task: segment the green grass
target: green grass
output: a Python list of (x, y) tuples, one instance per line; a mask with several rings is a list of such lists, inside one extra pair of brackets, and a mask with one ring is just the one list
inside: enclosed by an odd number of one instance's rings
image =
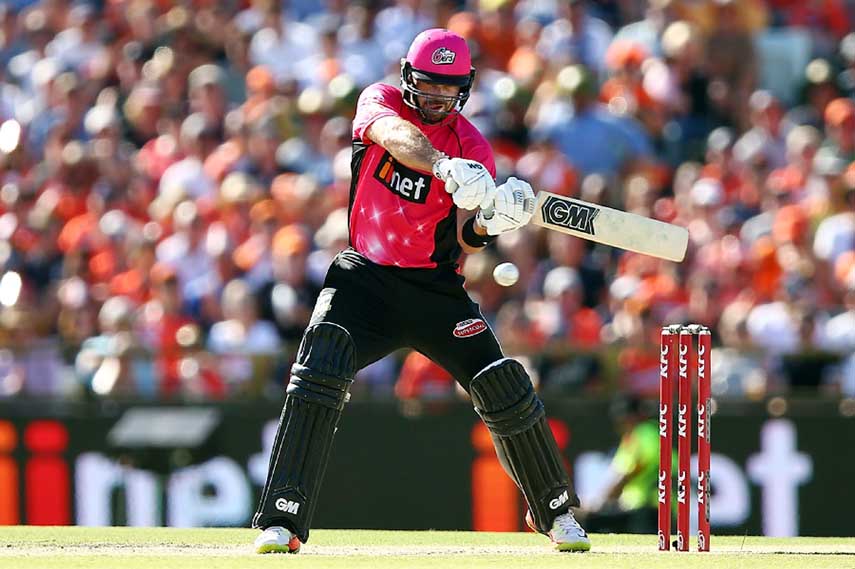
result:
[(855, 538), (810, 538), (778, 539), (755, 537), (713, 537), (711, 554), (657, 553), (655, 536), (592, 535), (593, 550), (586, 554), (561, 554), (550, 549), (545, 537), (527, 533), (422, 532), (386, 531), (314, 530), (311, 539), (299, 555), (256, 555), (250, 546), (257, 532), (245, 529), (102, 528), (54, 527), (2, 527), (0, 531), (0, 566), (4, 569), (227, 569), (269, 567), (383, 569), (468, 568), (479, 569), (528, 568), (543, 569), (564, 568), (605, 569), (758, 568), (855, 569)]

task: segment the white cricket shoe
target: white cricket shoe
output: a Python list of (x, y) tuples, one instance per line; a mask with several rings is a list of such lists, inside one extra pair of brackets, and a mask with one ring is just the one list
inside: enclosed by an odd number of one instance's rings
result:
[[(585, 552), (591, 550), (591, 544), (588, 535), (575, 518), (572, 510), (555, 518), (552, 528), (547, 534), (556, 549), (563, 552)], [(526, 521), (530, 527), (536, 531), (530, 511), (526, 514)]]
[(255, 540), (254, 544), (257, 553), (261, 554), (268, 553), (298, 553), (302, 544), (297, 536), (284, 527), (278, 526), (267, 527)]
[(551, 530), (548, 535), (554, 544), (556, 549), (560, 551), (577, 551), (582, 552), (590, 550), (591, 544), (587, 534), (575, 518), (572, 510), (557, 517), (554, 522)]

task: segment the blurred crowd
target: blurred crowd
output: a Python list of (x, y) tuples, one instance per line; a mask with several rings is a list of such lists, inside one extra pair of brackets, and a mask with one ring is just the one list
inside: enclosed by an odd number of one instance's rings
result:
[[(445, 26), (469, 40), (477, 71), (476, 88), (464, 112), (492, 142), (501, 181), (513, 174), (537, 187), (689, 227), (691, 239), (687, 261), (677, 264), (599, 246), (534, 226), (503, 236), (490, 248), (461, 262), (468, 287), (509, 354), (524, 359), (545, 394), (656, 393), (661, 325), (701, 323), (714, 332), (713, 391), (717, 396), (756, 397), (799, 390), (855, 396), (855, 39), (855, 2), (842, 0), (140, 0), (7, 0), (0, 5), (0, 396), (189, 398), (278, 397), (331, 258), (346, 245), (352, 115), (360, 89), (377, 80), (398, 85), (400, 59), (418, 31)], [(421, 400), (455, 396), (450, 376), (418, 354), (397, 353), (361, 371), (353, 395)], [(511, 288), (493, 282), (492, 268), (502, 260), (516, 263), (522, 278)]]

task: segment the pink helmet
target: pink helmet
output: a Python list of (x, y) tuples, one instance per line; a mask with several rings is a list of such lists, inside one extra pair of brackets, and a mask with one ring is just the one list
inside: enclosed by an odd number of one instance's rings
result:
[[(406, 57), (402, 60), (401, 75), (402, 87), (406, 104), (421, 112), (416, 97), (438, 100), (450, 104), (449, 110), (439, 113), (445, 115), (460, 111), (469, 97), (476, 70), (472, 67), (469, 48), (464, 38), (446, 29), (436, 28), (423, 31), (413, 40)], [(431, 83), (459, 86), (460, 90), (459, 94), (453, 97), (430, 94), (416, 88), (415, 80)]]

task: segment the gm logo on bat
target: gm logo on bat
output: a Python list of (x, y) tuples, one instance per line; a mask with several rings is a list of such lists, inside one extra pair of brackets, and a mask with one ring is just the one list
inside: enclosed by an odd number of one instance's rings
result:
[(590, 235), (595, 235), (595, 229), (593, 223), (600, 210), (595, 207), (581, 204), (554, 196), (549, 196), (542, 206), (541, 212), (544, 222), (584, 233)]

